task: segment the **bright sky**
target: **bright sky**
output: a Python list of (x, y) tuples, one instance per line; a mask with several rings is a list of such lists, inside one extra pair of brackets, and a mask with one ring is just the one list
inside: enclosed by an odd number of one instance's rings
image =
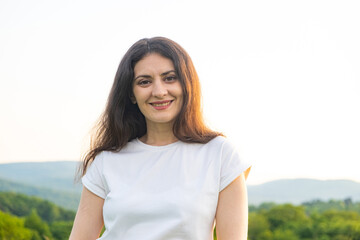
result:
[(70, 0), (55, 1), (33, 0), (0, 0), (0, 163), (26, 161), (78, 160), (88, 144), (88, 132), (103, 109), (119, 62), (124, 53), (136, 41), (143, 37), (164, 36), (175, 40), (187, 50), (195, 63), (203, 88), (204, 112), (210, 126), (225, 133), (240, 150), (244, 158), (253, 162), (253, 168), (248, 183), (255, 184), (282, 178), (351, 179), (360, 182), (360, 1), (307, 0), (303, 1), (275, 0), (244, 1), (144, 0), (123, 1), (119, 0), (108, 1)]

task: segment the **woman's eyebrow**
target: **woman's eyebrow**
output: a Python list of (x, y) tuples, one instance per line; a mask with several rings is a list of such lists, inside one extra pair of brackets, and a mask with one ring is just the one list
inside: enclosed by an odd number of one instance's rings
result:
[[(174, 72), (172, 73), (176, 73), (176, 71), (174, 70), (171, 70), (167, 71), (163, 73), (160, 74), (160, 76), (164, 76), (168, 74)], [(149, 75), (138, 75), (140, 76), (136, 76), (134, 79), (134, 81), (138, 78), (142, 77), (147, 78), (151, 78), (151, 76)]]
[(142, 77), (147, 78), (151, 78), (151, 76), (149, 75), (140, 75), (136, 77), (135, 76), (134, 81), (138, 78)]
[(177, 72), (175, 70), (172, 70), (165, 72), (159, 75), (164, 76), (172, 72), (175, 73)]

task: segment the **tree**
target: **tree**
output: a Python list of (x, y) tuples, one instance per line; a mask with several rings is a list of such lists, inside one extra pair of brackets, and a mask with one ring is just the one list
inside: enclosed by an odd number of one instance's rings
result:
[[(30, 215), (29, 215), (25, 218), (25, 222), (24, 226), (37, 232), (41, 239), (45, 239), (52, 238), (52, 235), (50, 231), (49, 227), (46, 222), (43, 222), (37, 213), (38, 212), (34, 209), (32, 209)], [(37, 239), (36, 235), (34, 238)]]
[(274, 232), (274, 238), (272, 239), (281, 240), (298, 240), (300, 239), (296, 233), (291, 230), (287, 229), (284, 230), (280, 229), (276, 229)]
[(270, 224), (270, 229), (274, 230), (275, 229), (281, 227), (286, 227), (292, 229), (292, 228), (296, 228), (299, 224), (303, 225), (305, 223), (309, 223), (309, 219), (305, 213), (304, 207), (300, 206), (294, 206), (290, 204), (285, 204), (283, 205), (279, 205), (272, 208), (268, 211), (265, 214)]
[(249, 236), (249, 240), (266, 240), (273, 239), (273, 234), (270, 230), (270, 225), (267, 219), (264, 215), (260, 213), (250, 212), (249, 215)]
[(50, 225), (50, 229), (54, 238), (58, 240), (68, 240), (68, 238), (69, 238), (73, 223), (72, 221), (56, 221), (58, 222), (54, 222)]
[(36, 209), (38, 214), (42, 219), (48, 223), (55, 221), (72, 221), (75, 216), (75, 211), (67, 210), (57, 206), (49, 201), (41, 199), (36, 197), (32, 197), (22, 194), (15, 193), (9, 192), (0, 192), (0, 210), (11, 214), (20, 217), (29, 215), (32, 209)]
[(0, 239), (13, 240), (30, 240), (32, 236), (32, 232), (24, 227), (24, 222), (23, 220), (11, 215), (0, 211)]

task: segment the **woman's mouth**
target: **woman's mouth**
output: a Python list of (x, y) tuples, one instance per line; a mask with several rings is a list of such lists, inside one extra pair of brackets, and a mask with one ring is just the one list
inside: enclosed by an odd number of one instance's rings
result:
[(166, 101), (161, 101), (149, 103), (152, 105), (153, 109), (154, 108), (157, 110), (162, 110), (166, 109), (170, 106), (173, 101), (174, 100), (170, 100)]

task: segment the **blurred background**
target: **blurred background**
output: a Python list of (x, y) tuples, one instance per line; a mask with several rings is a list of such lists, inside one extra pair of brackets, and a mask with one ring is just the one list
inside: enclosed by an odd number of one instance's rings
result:
[(225, 133), (239, 148), (245, 159), (254, 162), (253, 171), (249, 178), (249, 184), (262, 183), (269, 180), (284, 178), (350, 179), (359, 181), (360, 151), (360, 33), (359, 3), (355, 1), (179, 1), (172, 0), (142, 1), (39, 1), (14, 1), (0, 0), (0, 133), (0, 162), (78, 160), (88, 145), (88, 132), (103, 110), (117, 67), (124, 53), (135, 41), (145, 37), (164, 36), (175, 40), (185, 48), (193, 59), (202, 83), (204, 112), (210, 126)]
[[(237, 146), (244, 160), (253, 162), (253, 167), (248, 179), (250, 203), (259, 204), (265, 201), (300, 203), (324, 195), (324, 199), (349, 197), (353, 200), (360, 199), (360, 14), (360, 3), (356, 1), (309, 0), (301, 1), (274, 0), (243, 1), (137, 0), (130, 1), (114, 0), (99, 1), (71, 0), (56, 1), (32, 0), (0, 0), (0, 179), (8, 181), (2, 183), (3, 189), (21, 189), (18, 183), (34, 186), (30, 193), (46, 189), (59, 190), (52, 198), (59, 199), (56, 194), (78, 194), (79, 186), (72, 192), (68, 189), (74, 175), (74, 166), (89, 145), (89, 131), (103, 110), (120, 60), (129, 47), (136, 41), (145, 37), (164, 36), (176, 41), (185, 48), (192, 58), (201, 80), (204, 114), (209, 125), (216, 130), (221, 131)], [(71, 209), (76, 209), (77, 201), (72, 200)]]

